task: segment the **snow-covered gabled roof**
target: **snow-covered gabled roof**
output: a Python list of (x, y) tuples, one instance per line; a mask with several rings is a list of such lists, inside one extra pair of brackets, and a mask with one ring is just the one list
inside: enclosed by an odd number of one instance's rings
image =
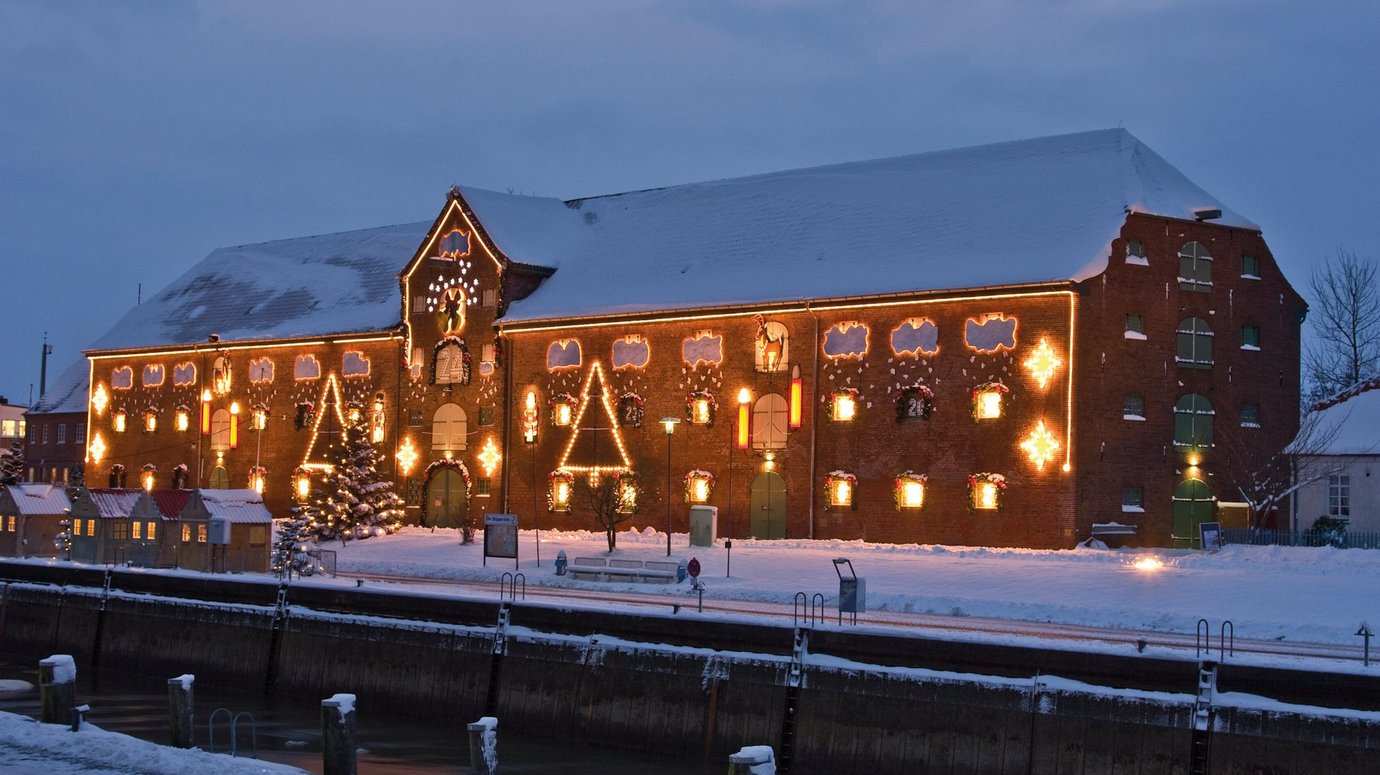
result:
[(1198, 209), (1220, 209), (1216, 224), (1259, 229), (1197, 186), (1127, 131), (1112, 129), (573, 200), (560, 209), (553, 202), (468, 189), (461, 190), (497, 246), (512, 260), (558, 268), (531, 296), (512, 304), (504, 320), (517, 321), (757, 303), (1082, 280), (1100, 273), (1129, 211), (1193, 221)]
[(66, 369), (48, 386), (38, 402), (29, 410), (28, 414), (39, 414), (77, 412), (85, 412), (88, 398), (89, 364), (85, 358), (81, 358)]
[(253, 489), (199, 489), (192, 492), (181, 514), (182, 519), (203, 520), (214, 518), (224, 518), (233, 523), (271, 523), (271, 514), (264, 505), (262, 495)]
[(48, 484), (32, 483), (20, 483), (7, 486), (5, 490), (6, 495), (5, 500), (12, 501), (14, 510), (17, 514), (29, 516), (62, 515), (71, 505), (63, 487)]
[[(104, 519), (127, 519), (144, 492), (141, 488), (86, 488), (78, 496), (78, 501), (88, 498), (95, 512), (94, 516)], [(93, 516), (83, 507), (81, 510), (85, 516)]]
[(389, 329), (400, 322), (397, 274), (415, 254), (431, 223), (416, 223), (217, 249), (155, 296), (132, 309), (89, 349), (96, 350), (119, 349), (202, 343), (214, 332), (224, 341), (278, 339)]
[(1302, 422), (1299, 435), (1287, 448), (1288, 453), (1302, 455), (1380, 455), (1380, 376), (1361, 382), (1318, 404)]

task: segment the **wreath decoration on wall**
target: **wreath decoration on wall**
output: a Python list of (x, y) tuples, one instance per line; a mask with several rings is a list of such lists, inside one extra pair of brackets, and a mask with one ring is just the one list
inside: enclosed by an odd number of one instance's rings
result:
[(1002, 396), (1006, 396), (1010, 394), (1010, 390), (1004, 383), (994, 381), (979, 384), (970, 389), (971, 410), (974, 421), (978, 421), (982, 419), (993, 419), (991, 418), (979, 418), (979, 405), (978, 398), (980, 394), (994, 392)]
[(900, 423), (912, 419), (930, 419), (934, 406), (934, 393), (927, 385), (917, 383), (901, 390), (896, 403), (896, 422)]
[(989, 509), (979, 509), (978, 499), (980, 494), (980, 484), (989, 483), (995, 485), (997, 493), (996, 500), (996, 511), (1001, 509), (1001, 494), (1007, 487), (1007, 479), (1003, 474), (987, 472), (981, 472), (970, 475), (967, 479), (969, 490), (969, 510), (991, 510)]
[[(429, 483), (432, 476), (442, 469), (451, 469), (459, 472), (464, 483), (467, 508), (471, 499), (472, 481), (467, 468), (460, 460), (443, 458), (432, 463), (425, 469), (423, 481)], [(421, 507), (421, 515), (424, 524), (427, 515), (428, 499), (423, 497)]]
[[(568, 472), (560, 471), (553, 471), (548, 475), (547, 506), (548, 511), (555, 513), (569, 513), (571, 509), (570, 500), (574, 487), (574, 475)], [(563, 481), (567, 486), (567, 497), (565, 503), (561, 504), (556, 503), (555, 498), (556, 484)]]
[[(857, 483), (857, 476), (842, 470), (834, 470), (825, 475), (825, 502), (831, 508), (845, 506), (856, 511), (858, 501), (856, 493)], [(835, 496), (837, 485), (841, 483), (847, 483), (850, 495), (848, 504), (840, 504), (835, 502)]]
[[(841, 387), (826, 393), (826, 406), (830, 421), (838, 422), (851, 422), (856, 418), (860, 403), (860, 392), (857, 388), (849, 387)], [(848, 398), (853, 408), (852, 415), (844, 416), (839, 411), (841, 398)]]
[(635, 392), (625, 392), (618, 397), (617, 416), (619, 425), (629, 427), (641, 427), (645, 416), (645, 403), (643, 398)]
[(448, 336), (439, 340), (434, 347), (430, 365), (430, 384), (437, 384), (437, 368), (438, 356), (445, 347), (453, 345), (457, 347), (461, 355), (460, 379), (452, 382), (442, 384), (451, 384), (470, 385), (472, 373), (472, 357), (464, 339), (456, 336)]
[[(575, 412), (578, 406), (578, 400), (570, 393), (559, 393), (552, 396), (549, 401), (550, 409), (551, 425), (558, 427), (567, 427), (574, 423)], [(562, 406), (568, 408), (569, 423), (563, 424), (559, 421)]]
[[(686, 393), (685, 408), (686, 420), (692, 424), (701, 424), (707, 427), (713, 427), (717, 412), (717, 401), (710, 391), (699, 390)], [(703, 417), (697, 417), (696, 410), (696, 405), (703, 402), (707, 407)]]

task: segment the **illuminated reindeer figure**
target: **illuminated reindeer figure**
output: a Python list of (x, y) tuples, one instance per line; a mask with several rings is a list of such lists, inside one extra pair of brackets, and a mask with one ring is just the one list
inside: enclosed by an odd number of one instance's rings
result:
[(784, 334), (774, 337), (769, 333), (767, 322), (763, 315), (759, 314), (754, 316), (754, 321), (758, 324), (757, 340), (762, 356), (762, 362), (766, 371), (775, 371), (783, 356), (785, 335)]

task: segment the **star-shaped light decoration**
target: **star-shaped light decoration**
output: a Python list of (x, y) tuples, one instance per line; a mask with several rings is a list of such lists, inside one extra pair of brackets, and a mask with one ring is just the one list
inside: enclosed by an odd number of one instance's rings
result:
[(109, 402), (109, 396), (103, 384), (98, 384), (91, 397), (91, 404), (97, 416), (101, 415), (104, 411)]
[(493, 438), (489, 437), (477, 458), (486, 477), (491, 476), (501, 460), (501, 454), (494, 443)]
[(419, 455), (410, 437), (406, 437), (400, 446), (396, 455), (398, 461), (401, 469), (404, 476), (408, 475), (411, 471), (419, 458)]
[(1040, 343), (1023, 363), (1028, 372), (1035, 378), (1041, 389), (1045, 389), (1054, 374), (1063, 363), (1045, 339), (1041, 338)]
[(94, 437), (89, 447), (90, 456), (93, 462), (99, 464), (107, 451), (107, 447), (99, 432), (97, 432)]
[(1019, 445), (1021, 449), (1025, 451), (1030, 461), (1041, 471), (1046, 463), (1053, 459), (1054, 455), (1060, 448), (1060, 443), (1046, 427), (1041, 419), (1032, 431)]

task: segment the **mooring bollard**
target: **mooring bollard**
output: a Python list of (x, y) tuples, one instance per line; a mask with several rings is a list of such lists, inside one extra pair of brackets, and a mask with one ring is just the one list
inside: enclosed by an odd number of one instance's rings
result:
[(193, 685), (195, 678), (192, 674), (185, 674), (168, 680), (169, 716), (170, 724), (170, 746), (187, 749), (194, 747), (194, 718)]
[(498, 766), (497, 745), (497, 729), (498, 721), (496, 717), (486, 716), (474, 723), (468, 724), (470, 761), (470, 768), (481, 775), (495, 775)]
[(769, 746), (745, 746), (729, 757), (729, 769), (730, 775), (775, 775), (776, 769), (773, 749)]
[(41, 709), (40, 722), (54, 724), (68, 722), (70, 710), (76, 703), (75, 683), (76, 679), (76, 670), (74, 658), (69, 655), (53, 655), (39, 662), (39, 676)]
[(355, 695), (341, 693), (321, 702), (321, 718), (323, 745), (323, 775), (356, 775), (356, 732)]

